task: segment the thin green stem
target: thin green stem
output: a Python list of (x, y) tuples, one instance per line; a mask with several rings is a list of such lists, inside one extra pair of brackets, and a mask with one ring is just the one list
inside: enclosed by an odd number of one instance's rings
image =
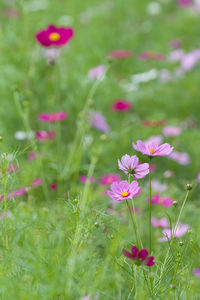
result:
[(151, 159), (150, 157), (149, 166), (149, 251), (151, 255), (152, 241), (151, 223), (151, 199), (152, 195), (150, 194), (152, 194), (151, 187)]
[(126, 202), (130, 215), (133, 227), (133, 228), (136, 238), (137, 245), (139, 245), (138, 237), (137, 232), (137, 228), (134, 220), (133, 215), (131, 211), (130, 205), (129, 204), (127, 199)]

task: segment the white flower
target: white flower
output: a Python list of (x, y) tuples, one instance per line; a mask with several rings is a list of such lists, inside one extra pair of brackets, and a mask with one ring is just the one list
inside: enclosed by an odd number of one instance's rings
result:
[(161, 11), (161, 5), (157, 2), (152, 2), (148, 4), (147, 9), (147, 13), (151, 15), (158, 15)]

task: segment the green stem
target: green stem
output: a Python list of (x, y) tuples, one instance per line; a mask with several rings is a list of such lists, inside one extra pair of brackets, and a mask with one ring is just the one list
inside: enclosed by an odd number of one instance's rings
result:
[(151, 224), (151, 199), (152, 195), (150, 194), (152, 194), (151, 187), (151, 159), (150, 157), (149, 168), (149, 251), (151, 255), (152, 239)]
[(133, 229), (135, 233), (137, 245), (138, 247), (139, 243), (138, 238), (136, 225), (134, 220), (133, 215), (131, 211), (131, 209), (127, 199), (126, 198), (126, 202), (130, 215), (133, 227)]

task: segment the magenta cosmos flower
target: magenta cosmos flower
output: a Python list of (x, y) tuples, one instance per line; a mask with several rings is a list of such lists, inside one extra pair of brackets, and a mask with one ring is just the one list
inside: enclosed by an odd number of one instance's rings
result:
[(131, 252), (128, 251), (124, 249), (122, 251), (123, 255), (129, 258), (135, 262), (135, 263), (139, 265), (143, 264), (150, 267), (154, 265), (155, 264), (153, 256), (149, 256), (149, 254), (147, 250), (145, 249), (139, 250), (136, 246), (132, 246), (131, 251)]
[(124, 99), (118, 99), (120, 100), (116, 100), (112, 105), (111, 109), (114, 111), (125, 111), (130, 110), (132, 105), (131, 102), (123, 100)]
[(111, 185), (112, 183), (117, 181), (118, 183), (120, 180), (120, 175), (118, 174), (107, 174), (109, 175), (104, 175), (100, 180), (100, 184), (103, 185)]
[(53, 122), (65, 120), (67, 117), (67, 113), (66, 113), (63, 111), (62, 111), (58, 113), (55, 112), (50, 114), (46, 113), (44, 113), (40, 114), (38, 118), (40, 121), (47, 122)]
[(83, 175), (80, 175), (79, 177), (79, 181), (83, 183), (87, 183), (91, 184), (96, 181), (96, 178), (94, 177), (89, 178)]
[(107, 55), (114, 58), (120, 58), (118, 59), (126, 58), (130, 57), (132, 54), (133, 53), (129, 50), (115, 50), (111, 52)]
[(150, 157), (161, 156), (165, 156), (169, 155), (173, 151), (173, 147), (172, 147), (167, 143), (160, 145), (160, 146), (156, 143), (155, 142), (145, 143), (138, 139), (137, 144), (132, 143), (134, 149), (137, 151), (141, 152), (141, 153)]
[(116, 201), (131, 199), (135, 197), (141, 192), (141, 188), (139, 186), (137, 181), (133, 181), (130, 185), (128, 182), (129, 181), (122, 181), (118, 182), (115, 182), (111, 184), (111, 191), (109, 190), (106, 191), (109, 196)]
[(137, 156), (136, 155), (132, 156), (130, 156), (126, 154), (121, 158), (121, 162), (119, 159), (118, 161), (118, 165), (120, 170), (122, 170), (125, 174), (133, 176), (135, 179), (139, 179), (145, 177), (149, 172), (149, 164), (147, 163), (139, 163), (139, 160)]
[(49, 25), (47, 29), (39, 31), (36, 35), (36, 38), (39, 43), (43, 46), (46, 47), (55, 46), (60, 47), (65, 45), (74, 35), (74, 31), (73, 29), (69, 27), (70, 28), (61, 27), (57, 27), (53, 25)]

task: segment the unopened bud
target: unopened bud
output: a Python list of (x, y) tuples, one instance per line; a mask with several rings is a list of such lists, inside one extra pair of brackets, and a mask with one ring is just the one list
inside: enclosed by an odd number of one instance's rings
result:
[(178, 201), (174, 200), (172, 203), (174, 207), (177, 207), (178, 205)]
[(3, 137), (1, 135), (0, 137), (0, 142), (4, 141), (3, 140)]
[(99, 223), (97, 222), (94, 223), (95, 227), (99, 227)]
[(172, 284), (171, 283), (170, 288), (174, 290), (176, 287), (176, 286)]
[(186, 188), (188, 191), (192, 190), (192, 184), (188, 184), (187, 183)]
[(183, 240), (182, 242), (181, 240), (179, 243), (180, 246), (183, 246), (184, 244)]

